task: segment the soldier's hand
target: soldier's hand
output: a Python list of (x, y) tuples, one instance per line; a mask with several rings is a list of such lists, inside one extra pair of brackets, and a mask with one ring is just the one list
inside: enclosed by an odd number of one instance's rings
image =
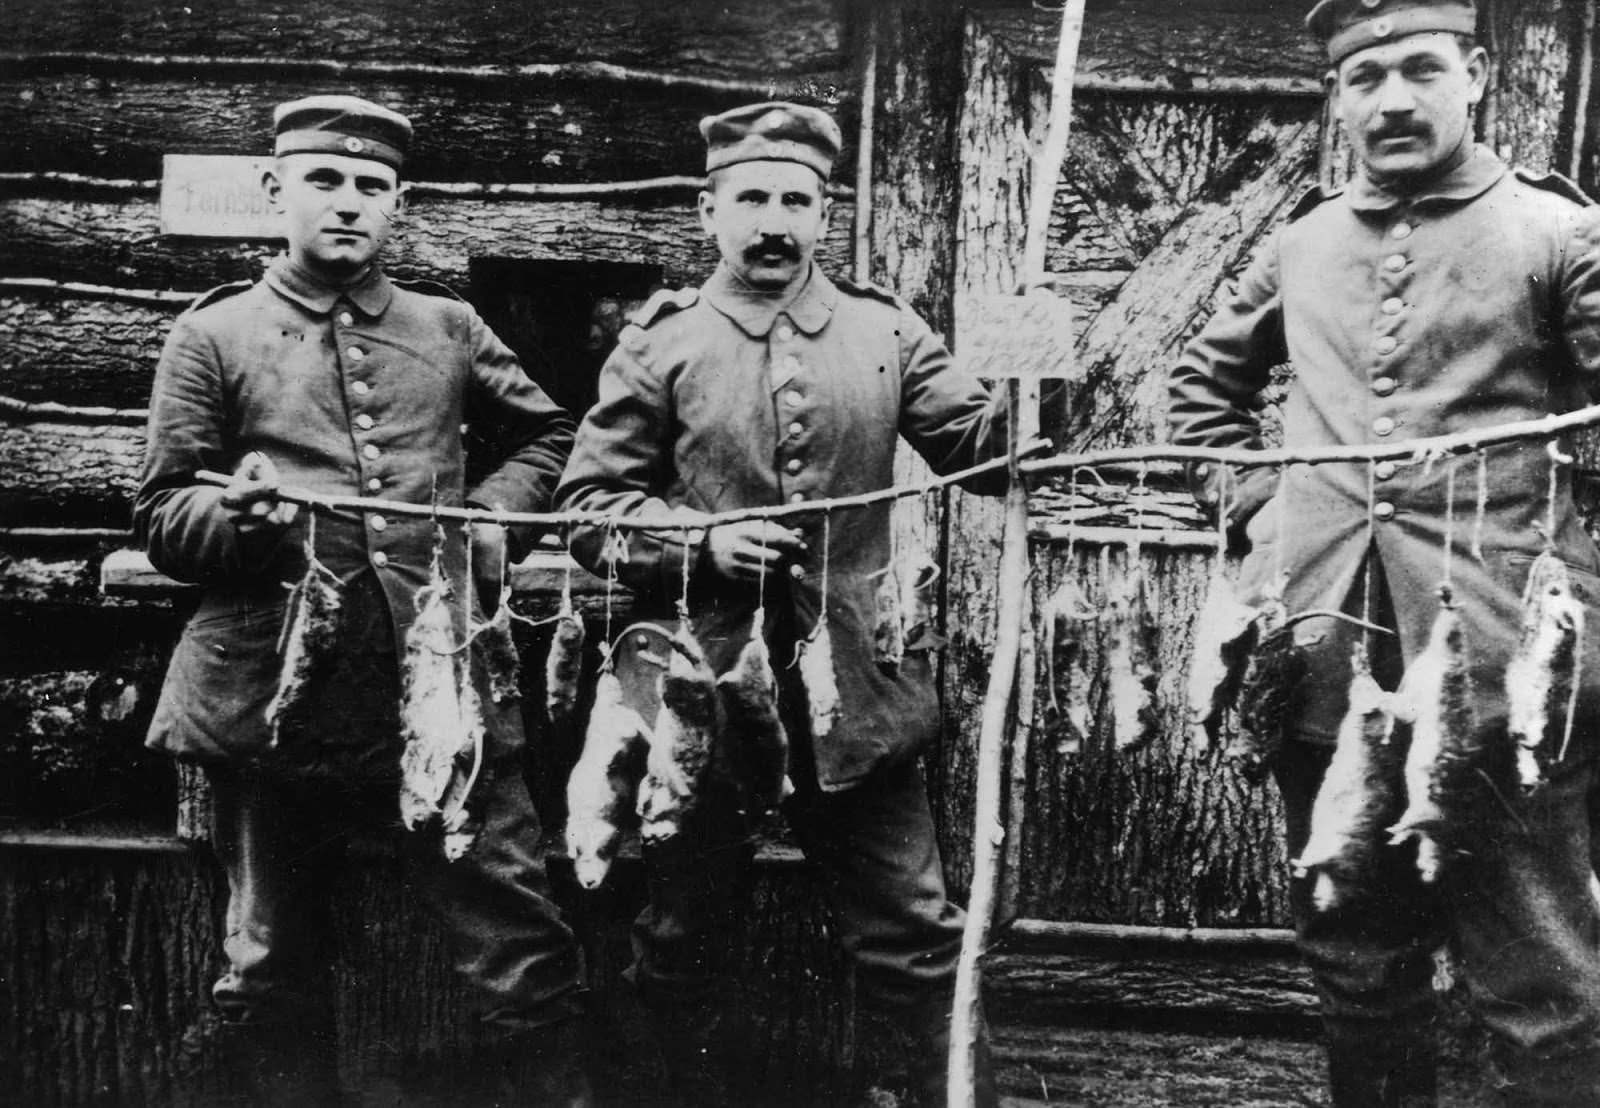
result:
[(752, 520), (716, 526), (708, 532), (707, 549), (713, 565), (720, 575), (735, 580), (756, 581), (765, 573), (775, 572), (785, 560), (803, 555), (807, 548), (800, 533), (767, 520)]
[(232, 482), (223, 488), (220, 502), (230, 522), (241, 532), (250, 533), (286, 527), (297, 515), (298, 505), (278, 499), (279, 478), (275, 465), (262, 452), (251, 452), (242, 459), (234, 472)]
[(475, 523), (471, 529), (471, 554), (473, 583), (485, 612), (493, 612), (498, 606), (506, 568), (507, 552), (507, 531), (503, 525), (492, 523)]

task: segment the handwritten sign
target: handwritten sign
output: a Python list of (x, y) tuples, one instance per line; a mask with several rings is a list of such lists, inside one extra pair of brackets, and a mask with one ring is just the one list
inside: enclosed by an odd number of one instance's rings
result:
[(270, 166), (270, 158), (226, 155), (168, 155), (164, 155), (159, 205), (160, 227), (162, 235), (234, 239), (269, 239), (282, 237), (281, 221), (269, 210), (261, 183), (263, 172)]
[(1041, 288), (1026, 295), (958, 295), (955, 310), (958, 361), (976, 376), (991, 379), (1026, 378), (1076, 378), (1076, 370), (1072, 303)]

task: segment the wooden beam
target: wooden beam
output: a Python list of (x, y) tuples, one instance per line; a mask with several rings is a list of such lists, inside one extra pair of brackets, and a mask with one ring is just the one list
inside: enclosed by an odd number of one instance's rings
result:
[[(701, 227), (690, 196), (677, 203), (628, 203), (626, 198), (516, 202), (489, 198), (417, 197), (386, 250), (386, 266), (392, 274), (439, 280), (470, 296), (473, 260), (491, 258), (545, 262), (601, 262), (660, 266), (667, 286), (698, 284), (716, 267), (717, 251)], [(0, 239), (8, 244), (0, 269), (31, 279), (100, 286), (111, 273), (130, 289), (184, 289), (194, 293), (159, 293), (159, 298), (181, 304), (194, 294), (224, 282), (256, 278), (278, 249), (277, 244), (171, 240), (158, 235), (159, 220), (154, 195), (118, 200), (0, 195)], [(853, 201), (839, 199), (817, 259), (829, 273), (849, 273)], [(41, 283), (39, 293), (55, 291)]]
[(505, 66), (599, 61), (686, 75), (785, 83), (808, 79), (821, 86), (836, 85), (845, 66), (841, 10), (834, 0), (789, 0), (730, 4), (722, 0), (550, 0), (514, 5), (464, 5), (446, 0), (348, 0), (335, 8), (316, 0), (278, 0), (269, 7), (228, 0), (184, 5), (150, 3), (146, 0), (10, 0), (0, 8), (0, 41), (17, 52), (59, 51), (160, 56), (206, 54), (241, 57), (265, 53), (299, 60), (332, 58), (456, 66)]
[[(349, 91), (403, 106), (418, 130), (405, 170), (418, 180), (563, 183), (699, 175), (705, 164), (699, 119), (755, 97), (798, 90), (675, 83), (671, 80), (602, 80), (590, 75), (472, 78), (464, 88), (435, 75), (355, 71), (346, 79)], [(206, 59), (179, 60), (107, 73), (60, 65), (0, 66), (0, 163), (15, 171), (52, 171), (126, 178), (159, 177), (163, 154), (264, 153), (272, 104), (325, 90), (330, 76), (307, 64), (250, 63), (249, 73), (210, 65)], [(834, 171), (848, 181), (854, 166), (853, 108), (837, 112), (848, 136)], [(114, 98), (103, 94), (108, 81), (116, 86)]]
[[(291, 79), (383, 84), (404, 83), (463, 85), (528, 86), (594, 84), (646, 90), (656, 94), (695, 94), (746, 99), (814, 99), (812, 83), (712, 77), (598, 61), (523, 64), (471, 65), (384, 61), (352, 61), (326, 57), (305, 58), (253, 55), (186, 54), (141, 54), (107, 51), (38, 50), (34, 51), (0, 51), (0, 66), (17, 76), (58, 76), (70, 72), (102, 77), (174, 77), (186, 79), (226, 76), (250, 82)], [(842, 89), (822, 102), (832, 107), (842, 99)]]

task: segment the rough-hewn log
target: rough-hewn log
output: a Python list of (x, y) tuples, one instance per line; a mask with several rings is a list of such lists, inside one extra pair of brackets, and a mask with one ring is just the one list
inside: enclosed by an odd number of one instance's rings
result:
[[(461, 89), (399, 77), (356, 82), (350, 91), (403, 107), (418, 129), (406, 174), (420, 180), (513, 182), (611, 180), (703, 172), (705, 150), (696, 125), (702, 116), (748, 100), (751, 94), (659, 89), (614, 82), (532, 79), (508, 80)], [(0, 82), (0, 162), (14, 170), (52, 170), (137, 178), (159, 177), (163, 153), (256, 153), (266, 151), (272, 104), (326, 90), (327, 77), (253, 74), (237, 77), (198, 64), (193, 73), (92, 74), (70, 69), (36, 73), (9, 72)], [(849, 174), (853, 145), (847, 144), (838, 172)]]
[(0, 421), (0, 454), (7, 462), (0, 470), (0, 515), (13, 525), (73, 524), (87, 526), (128, 526), (130, 506), (143, 456), (144, 432), (142, 428), (34, 422), (21, 423)]
[[(184, 1107), (218, 1103), (231, 1080), (221, 1059), (207, 993), (220, 964), (222, 889), (203, 852), (69, 852), (0, 845), (0, 1075), (6, 1103), (97, 1105), (169, 1104)], [(439, 929), (403, 891), (405, 881), (391, 849), (352, 849), (348, 877), (334, 889), (335, 1007), (340, 1027), (342, 1080), (374, 1102), (398, 1103), (404, 1076), (443, 1105), (457, 1102), (449, 1093), (480, 1064), (481, 1034), (449, 965)], [(740, 1016), (729, 1024), (759, 1084), (749, 1103), (772, 1107), (814, 1105), (817, 1090), (844, 1089), (851, 988), (816, 889), (804, 870), (782, 864), (761, 867), (750, 909), (737, 926), (730, 995), (738, 997)], [(637, 862), (623, 861), (603, 894), (579, 896), (558, 866), (558, 890), (587, 944), (602, 1033), (594, 1041), (603, 1083), (612, 1103), (647, 1104), (664, 1091), (632, 993), (617, 983), (629, 953), (626, 931), (643, 895)]]
[[(1217, 78), (1248, 78), (1277, 81), (1277, 87), (1302, 88), (1314, 96), (1325, 59), (1301, 25), (1305, 6), (1293, 0), (1192, 0), (1178, 6), (1158, 0), (1092, 0), (1088, 5), (1079, 63), (1080, 81), (1108, 83), (1121, 79), (1164, 84), (1178, 92)], [(980, 12), (984, 26), (1022, 60), (1043, 65), (1053, 64), (1060, 18), (1050, 10), (1012, 3)]]
[(55, 671), (0, 678), (0, 824), (79, 827), (129, 823), (146, 828), (165, 828), (171, 825), (174, 807), (172, 771), (166, 758), (145, 751), (142, 744), (165, 663), (154, 651), (125, 653), (120, 665), (95, 670)]
[(1062, 443), (1074, 449), (1166, 440), (1165, 370), (1184, 341), (1204, 322), (1227, 275), (1239, 269), (1313, 177), (1318, 146), (1318, 124), (1267, 110), (1252, 133), (1175, 226), (1171, 228), (1079, 338), (1079, 359), (1084, 381), (1072, 389)]
[[(877, 73), (873, 149), (874, 180), (870, 198), (857, 197), (857, 204), (870, 204), (870, 278), (898, 291), (939, 333), (949, 336), (952, 326), (952, 265), (954, 237), (956, 133), (961, 83), (961, 20), (953, 5), (940, 0), (896, 0), (892, 3), (854, 5), (852, 9), (860, 25), (852, 37), (860, 51), (868, 38), (866, 20), (875, 24)], [(902, 502), (893, 510), (896, 538), (902, 549), (921, 548), (935, 557), (943, 556), (943, 495)], [(932, 474), (921, 458), (902, 442), (897, 451), (894, 480), (902, 484), (920, 483)], [(925, 762), (931, 781), (942, 774), (940, 753), (931, 751)]]
[(1001, 935), (985, 969), (989, 997), (1020, 1023), (1072, 1022), (1073, 1014), (1100, 1009), (1154, 1013), (1165, 1021), (1186, 1021), (1195, 1026), (1207, 1018), (1309, 1020), (1316, 1015), (1317, 1000), (1308, 974), (1300, 962), (1290, 932), (1208, 932), (1201, 941), (1186, 941), (1182, 934), (1154, 928), (1110, 928), (1021, 919)]
[[(663, 205), (597, 201), (513, 201), (425, 198), (411, 204), (386, 256), (391, 273), (442, 281), (470, 296), (473, 260), (482, 258), (659, 265), (667, 286), (700, 282), (716, 264), (716, 249), (700, 227), (691, 197)], [(117, 201), (12, 195), (0, 199), (0, 236), (8, 243), (0, 273), (102, 283), (111, 276), (126, 286), (201, 291), (223, 282), (254, 278), (279, 247), (270, 243), (239, 243), (163, 238), (153, 196)], [(839, 199), (819, 259), (831, 272), (848, 273), (853, 202)]]
[(841, 30), (835, 0), (787, 0), (781, 3), (728, 4), (719, 0), (693, 0), (667, 5), (640, 0), (545, 0), (533, 5), (467, 7), (439, 0), (362, 0), (333, 9), (310, 0), (290, 0), (267, 9), (238, 0), (185, 5), (128, 0), (15, 0), (0, 9), (0, 38), (10, 50), (95, 51), (140, 54), (210, 53), (249, 57), (265, 53), (299, 59), (339, 58), (352, 61), (413, 61), (437, 64), (515, 65), (545, 62), (601, 61), (684, 72), (762, 78), (807, 75), (831, 82), (841, 65)]
[[(961, 144), (955, 278), (957, 299), (1014, 294), (1020, 277), (1031, 181), (1028, 111), (1030, 74), (975, 19), (967, 25), (964, 47), (967, 82), (959, 125)], [(997, 569), (1004, 514), (998, 501), (954, 492), (948, 502), (947, 623), (950, 642), (946, 650), (943, 691), (946, 726), (943, 775), (935, 793), (935, 807), (941, 816), (941, 846), (947, 869), (958, 890), (971, 883), (973, 819), (980, 727), (997, 627)], [(982, 335), (957, 333), (957, 343), (982, 341)]]
[(131, 407), (147, 404), (153, 367), (177, 306), (169, 310), (96, 300), (0, 296), (0, 394), (31, 402), (49, 401)]
[(1580, 39), (1583, 8), (1593, 6), (1583, 0), (1489, 0), (1480, 13), (1481, 34), (1492, 60), (1490, 87), (1482, 105), (1480, 127), (1483, 140), (1509, 160), (1541, 172), (1553, 170), (1574, 174), (1574, 124), (1580, 110), (1575, 93), (1584, 76), (1578, 68), (1588, 59)]
[(1093, 731), (1079, 753), (1066, 753), (1042, 716), (1052, 685), (1040, 650), (1038, 679), (1040, 717), (1027, 753), (1029, 790), (1023, 834), (1018, 911), (1029, 917), (1192, 927), (1283, 926), (1287, 920), (1286, 875), (1278, 799), (1274, 790), (1249, 786), (1213, 752), (1195, 748), (1186, 724), (1186, 683), (1191, 654), (1194, 617), (1203, 601), (1214, 555), (1205, 552), (1144, 548), (1136, 564), (1129, 549), (1097, 549), (1080, 542), (1072, 552), (1057, 544), (1035, 546), (1035, 621), (1051, 593), (1064, 582), (1074, 582), (1097, 610), (1104, 611), (1107, 592), (1137, 566), (1144, 573), (1155, 623), (1157, 728), (1144, 749), (1115, 751), (1110, 732), (1105, 661), (1108, 627), (1093, 628), (1088, 647)]

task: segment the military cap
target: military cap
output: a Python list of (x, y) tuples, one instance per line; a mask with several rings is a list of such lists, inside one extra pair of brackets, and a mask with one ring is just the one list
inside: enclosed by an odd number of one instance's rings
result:
[(345, 95), (315, 95), (278, 105), (274, 111), (275, 144), (274, 155), (279, 156), (298, 153), (329, 153), (378, 161), (398, 170), (402, 165), (412, 134), (412, 125), (404, 115), (361, 98)]
[(1313, 35), (1325, 41), (1331, 63), (1337, 65), (1357, 51), (1414, 34), (1436, 32), (1471, 35), (1476, 32), (1476, 12), (1474, 0), (1320, 0), (1306, 18), (1306, 26)]
[(796, 162), (812, 169), (826, 180), (841, 149), (841, 132), (832, 117), (820, 109), (786, 102), (765, 102), (742, 107), (702, 119), (699, 126), (707, 145), (707, 173), (741, 162), (768, 160)]

